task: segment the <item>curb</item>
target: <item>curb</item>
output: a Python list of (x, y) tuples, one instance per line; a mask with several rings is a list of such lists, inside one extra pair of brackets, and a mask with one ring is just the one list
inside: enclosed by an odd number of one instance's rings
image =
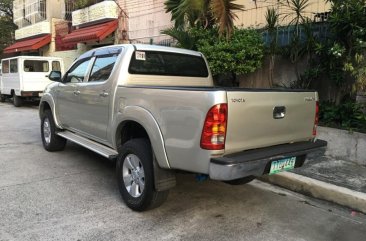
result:
[(297, 192), (320, 199), (333, 202), (341, 205), (346, 206), (352, 209), (366, 213), (366, 194), (346, 188), (338, 186), (321, 181), (297, 174), (289, 172), (286, 172), (278, 174), (269, 176), (268, 175), (261, 178), (261, 180), (280, 186), (293, 191)]

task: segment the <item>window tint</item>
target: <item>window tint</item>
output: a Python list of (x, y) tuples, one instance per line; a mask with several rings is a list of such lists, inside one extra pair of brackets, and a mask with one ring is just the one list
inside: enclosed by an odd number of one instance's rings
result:
[(9, 60), (6, 60), (2, 62), (2, 72), (5, 73), (9, 73)]
[(87, 72), (90, 59), (85, 59), (80, 62), (76, 63), (70, 70), (67, 75), (65, 81), (66, 82), (76, 83), (83, 82)]
[(61, 71), (61, 69), (60, 62), (58, 61), (52, 61), (52, 71)]
[(10, 73), (17, 73), (18, 71), (18, 60), (16, 59), (11, 59), (10, 62)]
[(118, 56), (117, 55), (113, 55), (111, 56), (107, 56), (97, 57), (93, 66), (91, 74), (89, 78), (89, 82), (93, 82), (100, 81), (98, 82), (104, 81), (108, 79), (113, 69), (116, 60)]
[(48, 61), (32, 60), (25, 60), (24, 63), (24, 71), (27, 72), (48, 72), (49, 70), (49, 65)]
[(132, 57), (129, 68), (129, 73), (133, 74), (152, 75), (184, 76), (193, 77), (208, 77), (208, 70), (205, 62), (202, 57), (183, 54), (172, 53), (151, 51), (135, 51)]

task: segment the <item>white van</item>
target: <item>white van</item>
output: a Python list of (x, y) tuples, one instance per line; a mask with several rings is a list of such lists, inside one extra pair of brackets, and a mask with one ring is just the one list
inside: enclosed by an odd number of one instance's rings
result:
[(25, 99), (37, 99), (42, 95), (45, 88), (51, 82), (48, 77), (49, 73), (52, 71), (59, 71), (64, 72), (64, 67), (62, 58), (33, 56), (20, 56), (16, 57), (1, 60), (2, 72), (0, 90), (0, 101), (4, 102), (6, 98), (13, 98), (14, 106), (19, 107)]

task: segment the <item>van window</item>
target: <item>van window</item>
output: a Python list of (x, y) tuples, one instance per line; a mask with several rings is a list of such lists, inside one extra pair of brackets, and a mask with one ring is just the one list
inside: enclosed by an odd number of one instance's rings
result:
[(113, 69), (116, 60), (118, 56), (119, 55), (106, 55), (108, 56), (97, 57), (94, 63), (91, 74), (89, 80), (89, 82), (100, 82), (104, 81), (108, 79)]
[(10, 62), (10, 73), (17, 73), (18, 71), (18, 60), (16, 59), (11, 59)]
[(2, 72), (5, 73), (9, 73), (9, 60), (6, 60), (2, 61)]
[(25, 60), (24, 63), (24, 71), (27, 72), (48, 72), (49, 70), (49, 65), (48, 61), (34, 60)]
[(52, 71), (61, 71), (61, 66), (59, 61), (52, 61)]
[(185, 54), (171, 53), (166, 52), (150, 51), (135, 51), (131, 59), (129, 69), (129, 73), (133, 74), (150, 75), (182, 76), (193, 77), (208, 77), (208, 70), (205, 62), (203, 58), (204, 57)]

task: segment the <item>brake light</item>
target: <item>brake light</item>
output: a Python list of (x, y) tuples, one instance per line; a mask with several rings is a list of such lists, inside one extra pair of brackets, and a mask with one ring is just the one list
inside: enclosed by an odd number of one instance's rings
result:
[(227, 120), (228, 108), (227, 104), (217, 104), (210, 109), (207, 113), (202, 132), (201, 138), (201, 142), (200, 144), (201, 148), (209, 150), (220, 150), (225, 148), (226, 131), (227, 125)]
[(317, 128), (319, 120), (319, 103), (320, 102), (316, 101), (316, 106), (315, 117), (313, 129), (313, 136), (316, 136), (317, 134)]

